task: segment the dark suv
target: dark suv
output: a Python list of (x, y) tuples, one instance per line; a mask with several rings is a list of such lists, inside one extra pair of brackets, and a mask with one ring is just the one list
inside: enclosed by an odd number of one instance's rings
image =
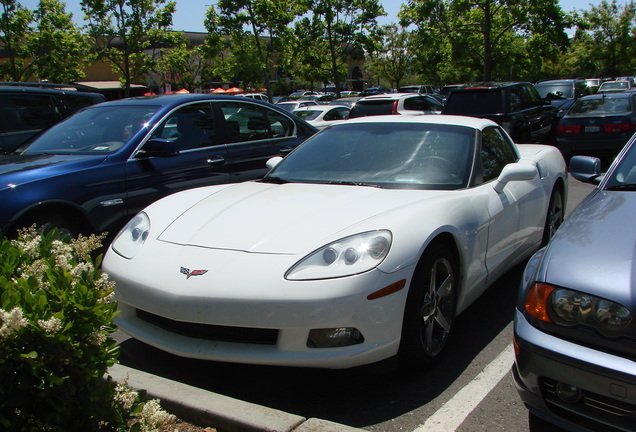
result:
[(530, 142), (550, 142), (553, 138), (557, 120), (555, 107), (544, 101), (531, 83), (521, 82), (517, 83), (487, 83), (462, 87), (453, 90), (449, 95), (443, 109), (442, 114), (461, 115), (490, 119), (501, 125), (508, 133), (514, 141), (519, 143)]
[(557, 108), (557, 117), (562, 118), (575, 101), (584, 96), (593, 94), (592, 90), (586, 80), (566, 79), (561, 80), (549, 80), (536, 83), (535, 87), (542, 98), (550, 103)]
[(60, 90), (21, 86), (0, 86), (0, 153), (10, 153), (43, 129), (48, 127), (67, 117), (82, 108), (106, 101), (105, 97), (99, 93), (81, 92), (74, 90)]

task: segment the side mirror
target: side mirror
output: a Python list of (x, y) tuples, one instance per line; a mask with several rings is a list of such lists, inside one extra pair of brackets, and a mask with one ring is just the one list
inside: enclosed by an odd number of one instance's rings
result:
[(599, 158), (588, 156), (574, 156), (570, 159), (569, 166), (569, 171), (572, 176), (579, 181), (598, 185), (602, 177), (601, 174), (601, 162)]
[(179, 152), (176, 143), (166, 138), (152, 138), (144, 144), (140, 150), (139, 149), (135, 156), (138, 159), (144, 159), (152, 157), (173, 157), (179, 155)]
[(512, 181), (525, 181), (534, 179), (538, 175), (538, 171), (535, 165), (528, 163), (518, 162), (520, 163), (512, 163), (505, 166), (498, 178), (493, 185), (494, 190), (498, 193), (502, 192), (507, 184)]
[(277, 156), (270, 158), (266, 163), (266, 167), (271, 170), (272, 169), (278, 165), (283, 159), (283, 158), (279, 156)]

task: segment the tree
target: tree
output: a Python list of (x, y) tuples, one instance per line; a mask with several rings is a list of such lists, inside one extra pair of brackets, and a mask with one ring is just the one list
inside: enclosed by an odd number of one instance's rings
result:
[(0, 42), (8, 54), (7, 62), (0, 65), (0, 69), (3, 79), (7, 77), (12, 81), (21, 81), (29, 75), (29, 65), (23, 57), (24, 41), (30, 30), (30, 26), (32, 21), (32, 12), (22, 6), (15, 0), (0, 0), (0, 4), (2, 7), (2, 13), (0, 16)]
[(592, 6), (589, 11), (583, 11), (578, 23), (579, 29), (590, 36), (586, 39), (591, 56), (600, 64), (600, 73), (606, 76), (632, 75), (634, 67), (634, 49), (636, 26), (635, 28), (636, 8), (633, 1), (628, 2), (621, 9), (614, 0), (610, 3), (604, 0), (597, 6)]
[(431, 37), (447, 40), (450, 45), (454, 59), (460, 59), (464, 64), (468, 60), (481, 65), (483, 81), (491, 80), (494, 67), (497, 62), (505, 58), (505, 51), (511, 47), (511, 42), (519, 38), (527, 38), (538, 35), (545, 36), (536, 44), (542, 44), (545, 50), (548, 46), (567, 47), (568, 39), (565, 30), (569, 22), (556, 0), (538, 0), (534, 1), (518, 0), (408, 0), (400, 15), (403, 24), (414, 24), (418, 26), (418, 33), (432, 33)]
[(173, 1), (167, 3), (164, 8), (158, 8), (164, 4), (166, 0), (82, 0), (80, 4), (88, 22), (86, 28), (93, 41), (98, 56), (110, 62), (114, 72), (120, 74), (125, 96), (130, 96), (130, 85), (147, 75), (148, 71), (156, 68), (157, 61), (161, 48), (174, 44), (178, 34), (169, 31), (176, 5)]
[(189, 46), (189, 41), (181, 34), (180, 39), (175, 45), (168, 49), (162, 51), (157, 63), (157, 70), (163, 78), (163, 82), (169, 84), (174, 88), (185, 89), (192, 92), (199, 88), (203, 87), (207, 81), (206, 71), (210, 66), (210, 61), (204, 58), (204, 50), (200, 49), (202, 47), (193, 47)]
[(31, 64), (34, 73), (39, 79), (60, 83), (76, 81), (84, 77), (86, 64), (92, 61), (88, 39), (80, 33), (79, 28), (72, 22), (72, 14), (65, 13), (64, 4), (57, 0), (41, 0), (38, 7), (33, 13), (33, 17), (36, 24), (35, 29), (27, 35), (25, 54), (33, 59)]
[(404, 77), (412, 71), (415, 65), (414, 61), (415, 57), (412, 52), (411, 39), (411, 33), (404, 28), (392, 23), (391, 25), (383, 26), (382, 30), (383, 36), (380, 43), (377, 48), (368, 60), (370, 69), (377, 75), (388, 79), (392, 86), (399, 88)]
[(231, 56), (224, 56), (218, 53), (223, 61), (225, 73), (230, 71), (234, 73), (234, 78), (240, 77), (245, 85), (254, 82), (254, 73), (260, 76), (259, 80), (270, 96), (270, 77), (269, 68), (274, 65), (273, 53), (282, 51), (282, 44), (289, 32), (289, 25), (298, 15), (298, 5), (296, 0), (219, 0), (216, 7), (212, 6), (208, 11), (205, 24), (209, 33), (229, 36)]
[(342, 79), (342, 67), (346, 66), (344, 54), (348, 47), (360, 48), (367, 52), (372, 52), (380, 34), (378, 25), (377, 18), (385, 15), (384, 10), (377, 0), (306, 0), (306, 8), (311, 15), (312, 26), (318, 34), (318, 41), (323, 43), (328, 53), (332, 78), (338, 97), (340, 94)]

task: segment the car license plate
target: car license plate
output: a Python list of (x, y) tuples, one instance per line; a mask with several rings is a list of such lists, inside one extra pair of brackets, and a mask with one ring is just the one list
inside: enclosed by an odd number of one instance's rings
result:
[(589, 133), (595, 133), (600, 132), (600, 126), (596, 125), (594, 126), (585, 126), (584, 131), (584, 132)]

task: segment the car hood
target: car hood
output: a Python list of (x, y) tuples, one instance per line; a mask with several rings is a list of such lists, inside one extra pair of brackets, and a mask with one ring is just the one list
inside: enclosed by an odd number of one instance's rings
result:
[[(292, 184), (275, 185), (256, 182), (248, 182), (223, 188), (203, 199), (176, 218), (159, 236), (159, 240), (178, 244), (209, 248), (236, 250), (258, 253), (291, 254), (306, 252), (306, 248), (319, 247), (333, 240), (362, 231), (391, 228), (372, 218), (422, 199), (433, 199), (443, 193), (438, 191), (383, 190), (378, 188), (334, 185)], [(169, 200), (166, 207), (159, 206), (154, 210), (159, 213), (174, 207), (175, 202)]]
[(71, 172), (80, 169), (100, 164), (107, 157), (104, 155), (55, 155), (40, 154), (36, 155), (12, 155), (0, 156), (0, 175), (2, 178), (0, 186), (6, 186), (7, 184), (18, 185), (61, 173)]
[(636, 192), (618, 192), (596, 191), (579, 206), (559, 229), (549, 246), (547, 253), (546, 281), (553, 284), (597, 295), (618, 301), (627, 306), (634, 304), (635, 288), (634, 280), (635, 274), (636, 226), (633, 222), (633, 216), (636, 212)]

